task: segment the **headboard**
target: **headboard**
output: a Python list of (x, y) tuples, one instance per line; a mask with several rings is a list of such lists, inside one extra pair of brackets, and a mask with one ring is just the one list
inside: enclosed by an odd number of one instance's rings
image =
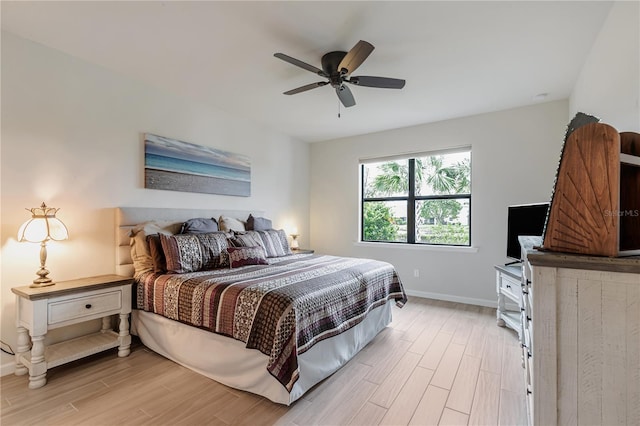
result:
[(134, 269), (131, 257), (130, 236), (130, 231), (135, 225), (152, 220), (183, 222), (192, 218), (215, 218), (216, 220), (221, 216), (227, 216), (239, 219), (245, 221), (248, 217), (250, 213), (257, 217), (264, 216), (264, 212), (260, 211), (226, 210), (200, 209), (183, 209), (161, 208), (135, 207), (120, 207), (115, 209), (116, 222), (116, 274), (129, 277), (134, 276)]

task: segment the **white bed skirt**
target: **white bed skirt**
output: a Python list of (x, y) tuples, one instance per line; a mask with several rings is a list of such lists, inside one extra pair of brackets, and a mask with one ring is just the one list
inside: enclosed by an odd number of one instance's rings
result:
[(384, 305), (372, 310), (361, 323), (338, 335), (320, 342), (298, 357), (299, 369), (299, 376), (290, 393), (266, 369), (268, 357), (257, 350), (245, 348), (245, 344), (237, 340), (213, 333), (165, 318), (156, 314), (135, 309), (132, 312), (131, 333), (140, 337), (142, 343), (150, 349), (196, 372), (228, 386), (261, 395), (274, 402), (289, 405), (300, 397), (316, 384), (336, 371), (347, 362), (391, 322), (393, 300)]

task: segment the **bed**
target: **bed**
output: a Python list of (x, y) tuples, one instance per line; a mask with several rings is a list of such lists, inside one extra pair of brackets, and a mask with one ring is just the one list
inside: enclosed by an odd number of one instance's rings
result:
[[(394, 268), (389, 263), (368, 259), (346, 258), (325, 255), (291, 254), (285, 239), (284, 248), (262, 247), (261, 252), (272, 256), (233, 268), (217, 264), (226, 261), (222, 255), (212, 260), (217, 268), (200, 270), (179, 262), (172, 266), (174, 256), (167, 247), (172, 242), (179, 245), (189, 238), (181, 236), (162, 236), (170, 273), (151, 269), (140, 272), (139, 262), (134, 266), (131, 234), (149, 222), (178, 225), (192, 218), (204, 218), (262, 216), (262, 212), (124, 207), (116, 209), (116, 270), (119, 275), (135, 276), (131, 330), (150, 349), (190, 369), (228, 386), (261, 395), (277, 403), (290, 405), (312, 387), (344, 365), (391, 322), (391, 308), (394, 303), (401, 307), (406, 301), (406, 296)], [(262, 231), (266, 242), (270, 236), (277, 240), (277, 233)], [(205, 234), (222, 240), (221, 235)]]

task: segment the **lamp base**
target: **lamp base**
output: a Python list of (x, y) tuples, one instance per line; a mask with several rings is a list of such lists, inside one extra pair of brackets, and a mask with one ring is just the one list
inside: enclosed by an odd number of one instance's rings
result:
[(33, 283), (28, 287), (33, 288), (37, 288), (50, 286), (55, 285), (55, 282), (54, 282), (50, 280), (47, 282), (38, 282), (39, 280), (37, 279), (33, 281)]
[(36, 274), (40, 277), (33, 280), (33, 282), (30, 286), (31, 288), (35, 288), (51, 286), (55, 284), (52, 279), (48, 277), (49, 272), (46, 268), (42, 267)]

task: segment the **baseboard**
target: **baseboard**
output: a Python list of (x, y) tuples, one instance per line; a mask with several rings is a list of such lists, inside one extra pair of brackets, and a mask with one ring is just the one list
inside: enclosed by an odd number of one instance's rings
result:
[(410, 296), (454, 302), (487, 307), (493, 308), (497, 308), (497, 300), (490, 300), (471, 298), (456, 296), (453, 295), (418, 291), (405, 289), (406, 294)]
[(12, 374), (15, 372), (15, 363), (13, 362), (10, 362), (0, 365), (0, 376), (4, 376)]

